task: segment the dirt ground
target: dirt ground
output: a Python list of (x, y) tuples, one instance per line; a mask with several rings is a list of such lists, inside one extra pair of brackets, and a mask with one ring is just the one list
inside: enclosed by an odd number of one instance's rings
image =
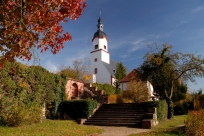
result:
[(120, 127), (114, 127), (98, 126), (93, 126), (99, 128), (104, 130), (104, 131), (103, 133), (98, 135), (97, 134), (95, 135), (91, 135), (94, 136), (127, 136), (131, 134), (135, 134), (138, 133), (151, 131), (151, 129), (142, 129), (136, 128)]

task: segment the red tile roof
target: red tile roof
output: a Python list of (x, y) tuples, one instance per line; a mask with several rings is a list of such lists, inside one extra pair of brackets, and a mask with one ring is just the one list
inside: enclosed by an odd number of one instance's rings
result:
[(136, 78), (139, 72), (135, 69), (134, 69), (122, 79), (121, 78), (120, 83), (126, 82), (130, 82), (129, 81)]

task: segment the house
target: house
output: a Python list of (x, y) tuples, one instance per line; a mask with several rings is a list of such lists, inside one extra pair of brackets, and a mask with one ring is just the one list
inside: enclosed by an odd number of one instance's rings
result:
[[(138, 79), (138, 76), (139, 72), (135, 69), (134, 69), (129, 73), (124, 77), (124, 78), (120, 80), (120, 87), (122, 91), (125, 91), (127, 89), (128, 85), (129, 84), (131, 80), (136, 79)], [(147, 80), (145, 81), (143, 80), (146, 85), (147, 86), (150, 98), (150, 100), (155, 99), (157, 99), (155, 95), (154, 96), (154, 92), (153, 85)], [(139, 80), (141, 80), (140, 78)]]
[(116, 68), (117, 62), (111, 59), (110, 60), (110, 55), (108, 51), (108, 38), (106, 34), (103, 30), (103, 27), (102, 20), (99, 16), (97, 27), (98, 29), (94, 34), (94, 35), (92, 39), (92, 51), (90, 52), (91, 56), (90, 59), (91, 63), (89, 71), (90, 74), (92, 74), (92, 78), (91, 78), (90, 82), (93, 83), (109, 84), (113, 85), (115, 81), (115, 76), (114, 76)]

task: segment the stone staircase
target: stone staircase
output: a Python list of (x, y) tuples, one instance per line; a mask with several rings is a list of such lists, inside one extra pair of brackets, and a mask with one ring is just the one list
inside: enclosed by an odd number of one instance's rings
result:
[(85, 125), (89, 125), (104, 126), (118, 126), (135, 127), (142, 127), (142, 121), (145, 115), (145, 111), (142, 108), (140, 104), (136, 103), (124, 103), (120, 104), (102, 104), (90, 118), (84, 122)]
[(108, 103), (108, 95), (104, 94), (104, 90), (98, 90), (98, 89), (97, 87), (93, 87), (91, 83), (86, 83), (84, 86), (84, 98), (91, 98), (96, 100), (100, 103), (102, 104), (104, 103)]

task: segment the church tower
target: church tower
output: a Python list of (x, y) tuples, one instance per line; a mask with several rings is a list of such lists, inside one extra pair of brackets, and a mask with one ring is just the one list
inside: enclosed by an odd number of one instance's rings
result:
[(117, 62), (114, 61), (110, 59), (110, 55), (108, 51), (108, 38), (104, 31), (103, 30), (103, 25), (101, 17), (99, 16), (97, 27), (97, 31), (95, 32), (93, 37), (92, 40), (92, 51), (90, 52), (91, 56), (91, 58), (90, 59), (91, 63), (89, 71), (92, 75), (91, 83), (92, 82), (93, 83), (97, 82), (98, 83), (104, 84), (105, 83), (109, 84), (113, 84), (115, 79), (114, 76), (114, 74)]
[(92, 40), (92, 43), (93, 47), (92, 45), (91, 60), (92, 58), (91, 62), (101, 61), (105, 62), (109, 64), (110, 62), (110, 57), (108, 51), (108, 40), (107, 36), (104, 31), (103, 33), (103, 27), (102, 20), (99, 16), (97, 27), (98, 29), (96, 33), (95, 31), (95, 33)]

